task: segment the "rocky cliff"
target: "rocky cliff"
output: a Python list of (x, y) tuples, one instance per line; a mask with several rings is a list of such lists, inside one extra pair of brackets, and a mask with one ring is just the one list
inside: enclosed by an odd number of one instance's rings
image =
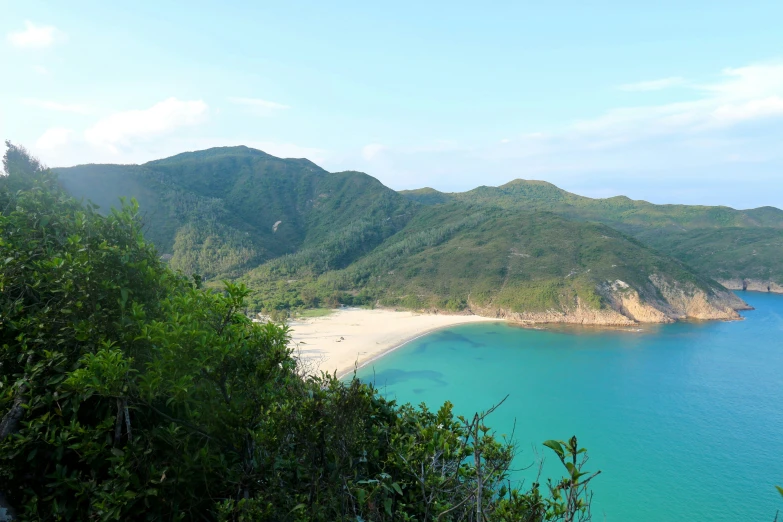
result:
[(756, 279), (732, 279), (728, 280), (719, 280), (720, 283), (729, 290), (741, 290), (776, 293), (783, 293), (783, 286), (775, 282)]
[(471, 311), (477, 315), (500, 318), (526, 324), (553, 323), (586, 325), (625, 326), (646, 323), (669, 323), (681, 320), (737, 320), (741, 318), (737, 311), (753, 309), (733, 293), (719, 288), (703, 289), (694, 284), (670, 281), (656, 274), (649, 276), (649, 282), (641, 287), (635, 287), (619, 280), (604, 283), (597, 288), (604, 301), (602, 308), (591, 308), (577, 298), (573, 306), (565, 306), (559, 310), (549, 310), (541, 312), (516, 311), (499, 308), (471, 306)]

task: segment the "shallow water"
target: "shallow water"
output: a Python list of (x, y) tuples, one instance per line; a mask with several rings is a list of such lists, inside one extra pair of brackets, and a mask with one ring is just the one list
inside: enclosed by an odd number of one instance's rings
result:
[[(783, 485), (783, 295), (739, 293), (756, 310), (743, 313), (746, 321), (687, 323), (620, 330), (577, 328), (533, 330), (493, 322), (460, 326), (421, 337), (359, 371), (360, 379), (374, 380), (383, 393), (402, 402), (425, 403), (435, 410), (448, 399), (460, 415), (485, 410), (508, 395), (506, 402), (487, 421), (500, 433), (509, 433), (516, 419), (515, 439), (522, 451), (515, 464), (520, 467), (533, 463), (539, 454), (546, 457), (544, 477), (560, 474), (559, 462), (540, 445), (546, 438), (566, 439), (575, 433), (591, 457), (586, 469), (603, 471), (594, 482), (593, 520), (614, 522), (727, 521), (772, 521), (783, 502), (773, 485)], [(516, 472), (516, 478), (529, 480), (535, 476), (532, 470)]]

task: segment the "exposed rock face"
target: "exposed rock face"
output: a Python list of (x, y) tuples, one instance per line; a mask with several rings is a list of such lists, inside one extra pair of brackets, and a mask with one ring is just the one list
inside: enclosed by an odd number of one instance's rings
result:
[(599, 285), (597, 289), (608, 305), (598, 309), (590, 308), (578, 299), (573, 307), (543, 312), (520, 312), (497, 308), (471, 306), (472, 312), (478, 315), (501, 318), (516, 322), (531, 324), (540, 323), (553, 323), (612, 326), (625, 326), (643, 323), (669, 323), (685, 319), (708, 320), (736, 320), (741, 318), (736, 310), (753, 309), (734, 294), (719, 287), (705, 289), (689, 282), (669, 281), (654, 273), (649, 278), (649, 283), (642, 288), (636, 288), (620, 280)]
[(518, 312), (497, 308), (480, 308), (472, 307), (473, 313), (487, 317), (494, 317), (525, 324), (554, 323), (588, 325), (619, 326), (626, 326), (636, 324), (634, 320), (612, 309), (593, 309), (584, 305), (581, 301), (577, 300), (576, 306), (571, 309), (562, 310), (549, 310), (545, 312)]
[(737, 310), (746, 310), (753, 309), (733, 293), (719, 288), (712, 288), (706, 291), (690, 283), (671, 282), (657, 275), (651, 275), (649, 279), (666, 302), (661, 305), (668, 306), (668, 310), (663, 311), (675, 319), (700, 319), (704, 320), (721, 319), (740, 319)]
[(766, 281), (755, 279), (732, 279), (728, 280), (718, 280), (723, 286), (730, 290), (743, 290), (763, 292), (783, 293), (783, 286), (777, 283), (770, 281)]

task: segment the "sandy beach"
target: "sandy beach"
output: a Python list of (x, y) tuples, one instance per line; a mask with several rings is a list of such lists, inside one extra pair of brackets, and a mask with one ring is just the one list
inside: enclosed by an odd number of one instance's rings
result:
[(289, 323), (293, 343), (303, 361), (310, 371), (337, 372), (338, 378), (353, 371), (355, 365), (362, 366), (415, 338), (438, 329), (455, 325), (478, 322), (495, 322), (499, 320), (473, 315), (425, 314), (406, 311), (374, 310), (355, 308), (342, 308), (325, 317), (298, 319)]

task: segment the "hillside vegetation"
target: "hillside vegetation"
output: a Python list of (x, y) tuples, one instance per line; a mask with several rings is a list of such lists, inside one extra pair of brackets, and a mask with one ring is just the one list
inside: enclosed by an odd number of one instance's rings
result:
[(289, 343), (288, 328), (274, 323), (254, 324), (244, 314), (247, 289), (231, 283), (213, 292), (169, 269), (142, 235), (139, 206), (131, 203), (104, 215), (63, 193), (53, 175), (12, 145), (4, 159), (5, 175), (0, 176), (0, 434), (0, 514), (4, 520), (114, 521), (121, 520), (172, 521), (390, 522), (403, 520), (536, 521), (589, 520), (590, 474), (582, 468), (586, 459), (575, 438), (542, 442), (563, 465), (563, 477), (516, 487), (509, 483), (509, 470), (516, 452), (512, 442), (495, 438), (482, 412), (468, 418), (456, 417), (448, 401), (436, 411), (395, 403), (356, 379), (344, 383), (329, 375), (305, 375)]
[[(398, 194), (365, 174), (354, 172), (328, 173), (306, 160), (283, 160), (243, 146), (187, 153), (137, 166), (86, 166), (57, 170), (64, 187), (78, 197), (88, 198), (105, 208), (117, 195), (133, 196), (140, 202), (148, 235), (177, 271), (202, 275), (212, 286), (222, 279), (240, 280), (250, 288), (249, 302), (253, 310), (276, 314), (300, 308), (357, 304), (477, 313), (526, 321), (613, 324), (668, 321), (683, 318), (731, 318), (745, 305), (708, 277), (606, 225), (576, 219), (562, 208), (588, 208), (591, 201), (542, 183), (512, 183), (498, 191), (484, 186), (464, 195), (445, 195), (431, 189)], [(709, 214), (688, 217), (694, 223), (711, 219)], [(518, 197), (526, 197), (537, 204), (522, 206)], [(615, 215), (630, 215), (627, 210), (616, 210)], [(672, 221), (661, 213), (660, 223)]]
[[(668, 297), (656, 277), (688, 289), (739, 307), (743, 303), (732, 301), (723, 288), (711, 280), (699, 276), (682, 263), (667, 257), (606, 226), (570, 221), (551, 213), (523, 213), (499, 209), (452, 204), (422, 210), (402, 231), (347, 268), (315, 275), (312, 269), (289, 264), (287, 257), (273, 261), (249, 273), (244, 280), (268, 299), (282, 292), (294, 299), (298, 296), (310, 296), (310, 300), (328, 301), (335, 292), (340, 300), (363, 304), (379, 301), (384, 306), (453, 311), (471, 310), (476, 313), (545, 322), (585, 322), (621, 325), (629, 319), (615, 314), (616, 285), (628, 285), (626, 292), (636, 293), (641, 300), (674, 319)], [(650, 319), (631, 314), (632, 320), (646, 321)], [(275, 307), (274, 300), (262, 304), (262, 308)], [(655, 322), (667, 319), (656, 314)]]
[(145, 234), (170, 261), (173, 268), (215, 279), (235, 277), (269, 259), (318, 245), (339, 230), (345, 237), (358, 232), (360, 239), (352, 242), (354, 250), (346, 249), (332, 261), (342, 267), (400, 229), (411, 216), (411, 203), (366, 174), (351, 172), (329, 174), (307, 160), (283, 160), (247, 147), (230, 147), (183, 154), (138, 166), (88, 165), (56, 170), (65, 189), (76, 196), (97, 203), (104, 212), (119, 205), (119, 197), (136, 198), (142, 210)]
[(434, 205), (452, 201), (519, 210), (548, 210), (572, 219), (604, 223), (688, 264), (707, 276), (724, 281), (731, 279), (750, 279), (773, 282), (783, 286), (783, 243), (780, 239), (783, 228), (783, 210), (771, 207), (743, 210), (729, 208), (691, 205), (658, 205), (621, 196), (603, 199), (592, 199), (567, 192), (549, 183), (540, 181), (516, 180), (498, 187), (481, 187), (462, 193), (442, 193), (429, 188), (400, 192), (406, 197), (421, 204)]

